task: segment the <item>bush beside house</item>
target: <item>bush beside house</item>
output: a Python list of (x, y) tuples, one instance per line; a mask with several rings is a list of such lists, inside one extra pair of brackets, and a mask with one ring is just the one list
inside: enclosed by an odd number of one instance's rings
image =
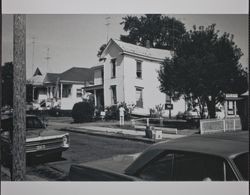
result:
[(95, 109), (93, 103), (91, 102), (86, 101), (82, 102), (75, 103), (72, 110), (72, 117), (75, 123), (83, 122), (89, 122), (93, 120), (94, 114)]
[(119, 108), (122, 107), (125, 109), (124, 115), (124, 119), (127, 120), (129, 120), (131, 116), (131, 111), (132, 111), (127, 105), (125, 102), (123, 102), (117, 105), (113, 105), (105, 108), (105, 119), (108, 120), (119, 120)]

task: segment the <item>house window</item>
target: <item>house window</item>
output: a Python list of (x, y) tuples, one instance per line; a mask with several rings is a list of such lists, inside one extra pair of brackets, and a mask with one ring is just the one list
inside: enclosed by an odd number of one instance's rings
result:
[(116, 59), (115, 58), (111, 60), (111, 77), (114, 78), (116, 77)]
[(142, 78), (142, 61), (136, 61), (136, 74), (137, 78)]
[(62, 93), (62, 97), (65, 98), (69, 97), (71, 93), (71, 87), (72, 86), (64, 85)]
[(111, 87), (111, 104), (117, 104), (117, 97), (116, 86), (114, 85), (112, 86)]
[(143, 108), (143, 88), (140, 88), (136, 87), (136, 107)]
[(228, 101), (227, 100), (228, 114), (229, 115), (235, 115), (235, 106), (233, 105), (235, 105), (234, 102), (235, 101), (230, 101), (232, 100)]
[(81, 89), (77, 89), (77, 93), (76, 96), (78, 97), (82, 97), (82, 89), (80, 88)]

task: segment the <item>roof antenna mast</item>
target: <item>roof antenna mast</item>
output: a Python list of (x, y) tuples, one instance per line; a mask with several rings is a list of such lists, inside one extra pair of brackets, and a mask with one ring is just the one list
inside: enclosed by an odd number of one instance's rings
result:
[(106, 17), (105, 20), (106, 20), (106, 24), (105, 24), (107, 28), (107, 38), (106, 42), (108, 43), (109, 39), (109, 27), (111, 23), (110, 22), (111, 17)]
[(47, 62), (47, 72), (48, 74), (49, 61), (51, 58), (49, 53), (50, 49), (48, 47), (47, 50), (47, 56), (45, 58)]

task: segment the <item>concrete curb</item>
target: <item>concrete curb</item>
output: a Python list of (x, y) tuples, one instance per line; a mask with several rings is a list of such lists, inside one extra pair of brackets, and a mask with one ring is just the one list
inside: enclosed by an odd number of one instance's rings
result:
[(105, 133), (97, 131), (87, 129), (79, 128), (74, 128), (70, 127), (72, 128), (63, 128), (58, 130), (62, 131), (66, 131), (78, 133), (91, 135), (98, 136), (108, 137), (120, 139), (125, 139), (135, 141), (139, 141), (147, 143), (156, 143), (164, 140), (158, 140), (160, 141), (149, 139), (150, 138), (135, 137), (130, 135), (115, 133), (109, 133), (105, 132)]

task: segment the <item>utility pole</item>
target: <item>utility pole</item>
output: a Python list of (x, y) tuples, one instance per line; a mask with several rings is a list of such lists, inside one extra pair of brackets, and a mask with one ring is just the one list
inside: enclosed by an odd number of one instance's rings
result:
[(34, 65), (35, 51), (35, 37), (32, 37), (32, 75), (34, 74), (33, 70), (34, 72)]
[(21, 14), (14, 14), (13, 31), (13, 42), (14, 46), (13, 55), (13, 86), (13, 130), (11, 142), (12, 142), (12, 154), (11, 175), (11, 181), (21, 181), (25, 180), (26, 166), (26, 153), (25, 149), (26, 137), (26, 19), (25, 15)]

